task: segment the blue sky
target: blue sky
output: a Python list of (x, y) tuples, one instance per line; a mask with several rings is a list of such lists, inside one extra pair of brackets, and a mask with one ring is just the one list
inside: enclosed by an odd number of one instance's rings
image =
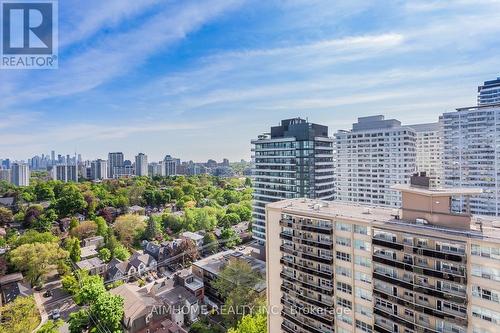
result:
[(0, 157), (25, 159), (35, 154), (48, 153), (52, 149), (64, 154), (76, 151), (89, 159), (107, 156), (108, 151), (124, 151), (130, 160), (137, 152), (145, 152), (151, 160), (159, 160), (166, 154), (199, 161), (209, 158), (239, 160), (250, 156), (250, 140), (285, 118), (299, 116), (329, 126), (331, 133), (339, 129), (348, 129), (358, 116), (381, 114), (399, 119), (406, 124), (436, 121), (440, 114), (459, 107), (475, 105), (477, 84), (500, 75), (500, 1), (486, 0), (423, 1), (239, 0), (174, 1), (160, 0), (65, 0), (59, 2), (59, 70), (0, 71)]

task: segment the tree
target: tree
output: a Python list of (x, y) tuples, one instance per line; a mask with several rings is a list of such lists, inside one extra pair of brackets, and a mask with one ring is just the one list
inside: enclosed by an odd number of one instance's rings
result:
[(66, 184), (62, 190), (56, 202), (55, 206), (58, 212), (60, 217), (68, 216), (72, 215), (76, 213), (83, 212), (87, 206), (87, 202), (85, 201), (84, 197), (78, 188), (75, 184)]
[(112, 228), (108, 228), (106, 236), (104, 238), (105, 243), (105, 247), (112, 253), (114, 253), (115, 248), (119, 245), (119, 243), (115, 236), (114, 231)]
[(126, 260), (130, 257), (130, 254), (126, 247), (125, 247), (121, 244), (120, 244), (116, 246), (113, 252), (113, 256), (118, 259), (123, 261)]
[[(107, 331), (115, 333), (122, 332), (121, 327), (121, 321), (124, 312), (123, 303), (123, 299), (119, 296), (113, 295), (106, 291), (103, 280), (100, 276), (90, 275), (86, 272), (78, 271), (75, 274), (75, 280), (78, 280), (78, 287), (73, 288), (73, 284), (72, 279), (68, 279), (74, 296), (75, 302), (80, 305), (86, 305), (87, 307), (83, 308), (79, 311), (71, 314), (69, 319), (70, 325), (70, 332), (82, 332), (83, 328), (88, 326), (93, 327), (105, 327)], [(94, 331), (92, 328), (90, 332)], [(91, 316), (92, 320), (89, 320)]]
[(177, 215), (173, 214), (165, 214), (162, 216), (162, 220), (164, 229), (169, 230), (173, 233), (179, 233), (183, 228), (183, 221), (181, 217)]
[(69, 253), (70, 258), (73, 262), (77, 262), (81, 260), (81, 250), (79, 238), (71, 237), (65, 240), (65, 248)]
[(225, 228), (229, 228), (232, 226), (237, 224), (241, 222), (240, 216), (238, 214), (234, 213), (225, 214), (221, 221), (221, 225)]
[(241, 243), (241, 239), (240, 238), (232, 228), (224, 228), (221, 233), (221, 237), (223, 245), (229, 248), (232, 248)]
[(37, 332), (38, 333), (57, 333), (59, 332), (59, 328), (64, 324), (64, 321), (59, 319), (60, 320), (55, 321), (53, 320), (49, 320), (44, 324), (43, 324)]
[(13, 222), (13, 215), (11, 210), (3, 207), (0, 207), (0, 226), (4, 226), (5, 225)]
[(38, 201), (43, 201), (48, 200), (46, 201), (51, 201), (55, 199), (55, 196), (53, 186), (46, 182), (38, 182), (35, 186), (34, 190), (35, 192), (36, 197)]
[(138, 237), (144, 232), (146, 225), (144, 221), (138, 216), (134, 215), (122, 215), (116, 219), (114, 225), (114, 229), (118, 235), (118, 239), (126, 246), (131, 246)]
[(188, 239), (183, 239), (174, 250), (172, 256), (181, 256), (174, 261), (177, 263), (182, 263), (183, 267), (187, 264), (192, 262), (198, 259), (199, 255), (198, 249), (196, 245), (192, 240)]
[(38, 325), (40, 321), (40, 317), (33, 297), (23, 297), (19, 296), (14, 301), (7, 304), (0, 308), (0, 312), (2, 316), (2, 320), (0, 324), (0, 333), (21, 333), (32, 332)]
[(109, 228), (106, 221), (103, 217), (99, 216), (94, 219), (95, 224), (96, 222), (97, 228), (97, 232), (96, 230), (97, 235), (104, 236), (102, 237), (106, 236), (108, 229)]
[(250, 314), (243, 316), (242, 320), (239, 322), (236, 328), (230, 328), (227, 333), (267, 333), (267, 317), (265, 311), (261, 311), (255, 314)]
[(247, 177), (245, 180), (245, 187), (252, 187), (252, 183), (251, 178)]
[(10, 242), (12, 247), (18, 247), (25, 244), (42, 243), (54, 243), (59, 241), (58, 237), (49, 232), (44, 232), (40, 233), (40, 232), (33, 230), (29, 230), (18, 237), (14, 237)]
[(156, 218), (152, 216), (148, 218), (148, 220), (146, 228), (144, 234), (144, 238), (151, 241), (152, 240), (162, 240), (163, 236), (161, 232), (160, 221)]
[(58, 263), (67, 259), (70, 254), (66, 251), (61, 249), (57, 243), (34, 243), (32, 244), (25, 244), (18, 247), (10, 252), (10, 261), (18, 270), (22, 271), (29, 280), (32, 285), (36, 285), (44, 280), (46, 274), (58, 267)]
[(34, 222), (32, 226), (38, 231), (42, 232), (49, 231), (52, 229), (53, 224), (57, 219), (57, 215), (54, 209), (47, 209), (44, 213), (40, 215), (38, 219)]
[(101, 248), (98, 253), (98, 257), (105, 262), (108, 262), (111, 258), (112, 254), (110, 250), (106, 248)]
[(207, 253), (214, 253), (217, 251), (218, 247), (218, 243), (217, 238), (213, 233), (209, 232), (205, 234), (203, 241), (204, 247), (204, 251)]
[(75, 227), (70, 230), (70, 234), (74, 237), (76, 237), (81, 240), (85, 239), (86, 238), (92, 237), (96, 235), (98, 227), (94, 221), (84, 221), (80, 223), (79, 224), (79, 225)]
[(109, 292), (105, 292), (98, 295), (94, 303), (90, 307), (90, 312), (94, 315), (101, 326), (106, 327), (110, 331), (116, 333), (122, 333), (121, 321), (124, 313), (124, 302), (122, 297), (117, 295), (113, 295)]
[(89, 314), (89, 310), (87, 308), (83, 308), (76, 312), (70, 313), (69, 318), (69, 329), (70, 333), (80, 333), (85, 331), (84, 328), (87, 328), (91, 323)]
[(258, 301), (258, 295), (255, 289), (256, 285), (260, 282), (262, 282), (262, 278), (246, 261), (240, 260), (236, 260), (231, 262), (223, 268), (218, 277), (213, 283), (213, 286), (225, 301), (224, 305), (226, 309), (232, 309), (224, 315), (228, 327), (229, 326), (233, 326), (237, 321), (241, 319), (241, 311), (237, 311), (237, 310), (256, 305)]
[(24, 225), (28, 228), (32, 228), (36, 222), (40, 217), (42, 215), (44, 208), (40, 205), (30, 205), (26, 211), (24, 217)]

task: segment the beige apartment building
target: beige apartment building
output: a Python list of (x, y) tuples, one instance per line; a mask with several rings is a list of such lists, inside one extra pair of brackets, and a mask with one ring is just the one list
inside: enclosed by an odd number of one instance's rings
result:
[(417, 333), (492, 333), (500, 331), (500, 220), (473, 217), (469, 214), (459, 214), (451, 211), (451, 198), (459, 196), (467, 199), (482, 192), (477, 189), (429, 189), (429, 178), (422, 175), (414, 175), (409, 185), (396, 185), (392, 188), (401, 192), (402, 206), (398, 209), (304, 199), (291, 199), (269, 204), (266, 208), (267, 242), (267, 293), (269, 306), (268, 331), (272, 333), (382, 332)]

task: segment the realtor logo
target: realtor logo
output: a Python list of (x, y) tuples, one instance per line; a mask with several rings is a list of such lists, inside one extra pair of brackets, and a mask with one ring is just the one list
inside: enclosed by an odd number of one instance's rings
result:
[(58, 19), (57, 2), (52, 0), (3, 0), (0, 2), (1, 8), (1, 61), (0, 68), (5, 69), (56, 69), (58, 66)]

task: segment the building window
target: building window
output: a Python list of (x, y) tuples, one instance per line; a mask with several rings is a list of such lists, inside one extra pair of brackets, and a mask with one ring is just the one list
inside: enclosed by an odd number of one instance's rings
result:
[(341, 237), (337, 237), (336, 240), (336, 244), (349, 247), (351, 246), (351, 240), (349, 238)]
[(340, 222), (336, 222), (336, 230), (352, 232), (352, 225), (350, 224)]
[(500, 303), (500, 292), (495, 290), (481, 288), (480, 286), (474, 285), (472, 288), (472, 293), (474, 297), (481, 298), (490, 301), (498, 303)]
[(355, 255), (354, 258), (354, 260), (355, 264), (366, 267), (371, 267), (371, 259), (369, 258)]
[(360, 298), (367, 301), (372, 301), (372, 296), (371, 292), (363, 288), (357, 287), (355, 289), (355, 293), (356, 297)]
[(347, 277), (352, 277), (352, 274), (351, 269), (347, 268), (348, 267), (336, 266), (336, 271), (337, 275), (339, 275)]
[(351, 260), (350, 254), (338, 251), (336, 251), (336, 258), (339, 260), (350, 262)]
[(341, 282), (337, 282), (337, 290), (345, 293), (352, 294), (352, 287), (348, 284)]
[(371, 284), (371, 276), (368, 274), (361, 272), (355, 272), (355, 278), (356, 280)]
[(372, 331), (372, 326), (363, 322), (359, 320), (356, 320), (356, 327), (365, 332), (371, 333)]

